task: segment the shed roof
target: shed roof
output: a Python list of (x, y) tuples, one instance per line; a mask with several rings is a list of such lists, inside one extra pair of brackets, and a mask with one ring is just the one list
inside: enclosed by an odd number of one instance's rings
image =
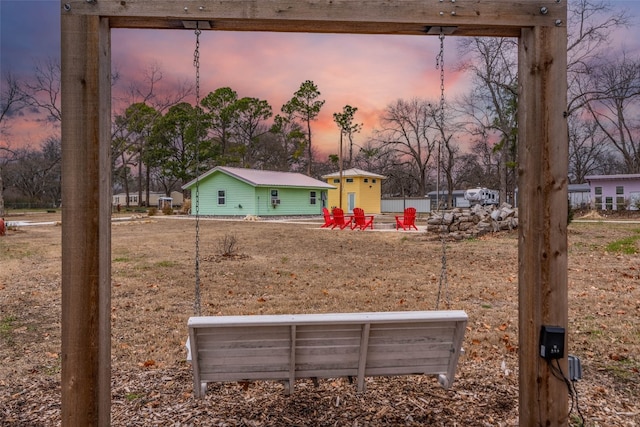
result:
[(585, 180), (589, 181), (594, 180), (636, 180), (640, 179), (640, 174), (614, 174), (612, 175), (595, 175), (585, 176)]
[(196, 180), (201, 181), (206, 178), (215, 173), (223, 173), (233, 177), (255, 187), (280, 187), (334, 189), (335, 187), (324, 182), (300, 173), (275, 171), (260, 170), (221, 166), (218, 166), (206, 172), (195, 179), (185, 184), (182, 188), (185, 189), (195, 186)]
[[(355, 168), (350, 168), (342, 172), (342, 177), (369, 177), (382, 179), (386, 179), (386, 176), (370, 172)], [(334, 178), (340, 178), (340, 173), (337, 172), (321, 176), (323, 179)]]

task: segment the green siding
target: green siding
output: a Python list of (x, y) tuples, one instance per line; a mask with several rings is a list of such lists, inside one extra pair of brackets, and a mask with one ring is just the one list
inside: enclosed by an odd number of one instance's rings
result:
[[(322, 212), (321, 192), (327, 190), (313, 189), (306, 189), (282, 187), (257, 187), (256, 193), (257, 208), (255, 215), (261, 216), (278, 215), (320, 215)], [(278, 196), (280, 200), (280, 204), (274, 207), (271, 203), (271, 196), (270, 194), (272, 189), (278, 190)], [(315, 206), (310, 204), (310, 191), (316, 191), (317, 199)]]
[[(248, 215), (267, 216), (298, 215), (320, 215), (322, 211), (322, 192), (326, 193), (327, 189), (322, 189), (278, 187), (254, 187), (242, 181), (223, 173), (214, 173), (198, 183), (199, 214), (217, 216), (244, 216)], [(271, 189), (278, 189), (280, 204), (274, 207), (271, 203), (270, 193)], [(217, 205), (218, 195), (218, 190), (224, 190), (226, 195), (226, 203), (222, 205)], [(310, 191), (316, 191), (316, 205), (310, 205)], [(195, 213), (195, 187), (191, 187), (193, 197), (192, 204), (192, 213)]]

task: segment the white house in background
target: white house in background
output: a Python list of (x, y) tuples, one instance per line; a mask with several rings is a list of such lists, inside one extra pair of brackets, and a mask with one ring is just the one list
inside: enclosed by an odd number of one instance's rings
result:
[[(137, 191), (129, 193), (129, 201), (128, 206), (133, 207), (146, 206), (163, 208), (158, 204), (161, 200), (171, 206), (182, 206), (183, 202), (183, 196), (182, 192), (176, 191), (172, 191), (170, 196), (166, 196), (165, 192), (149, 192), (149, 203), (146, 203), (146, 192), (142, 191), (142, 200), (138, 200), (139, 196)], [(126, 192), (112, 195), (112, 204), (114, 207), (119, 205), (123, 207), (127, 206), (127, 197)], [(168, 198), (172, 199), (169, 202)]]
[(592, 203), (592, 207), (597, 210), (620, 210), (625, 209), (636, 210), (640, 209), (640, 174), (620, 174), (616, 175), (593, 175), (584, 177), (589, 184)]

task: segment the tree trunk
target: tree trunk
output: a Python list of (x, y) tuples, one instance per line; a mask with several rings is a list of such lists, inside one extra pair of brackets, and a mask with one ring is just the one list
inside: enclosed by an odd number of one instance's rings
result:
[(312, 156), (311, 137), (311, 133), (310, 120), (307, 120), (308, 132), (308, 156), (307, 175), (311, 177), (312, 167)]
[(5, 214), (4, 202), (3, 191), (3, 183), (2, 174), (2, 170), (0, 167), (0, 217), (4, 216)]

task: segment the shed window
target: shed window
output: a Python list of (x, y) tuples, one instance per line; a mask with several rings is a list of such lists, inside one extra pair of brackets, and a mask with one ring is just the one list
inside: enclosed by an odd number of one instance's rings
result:
[(369, 181), (369, 179), (368, 178), (364, 178), (364, 183), (368, 183)]
[(225, 205), (226, 203), (226, 191), (224, 190), (218, 190), (218, 194), (217, 203), (219, 205)]
[(317, 199), (317, 192), (315, 191), (310, 191), (310, 205), (316, 205)]
[(338, 178), (334, 178), (333, 181), (333, 183), (340, 183), (340, 179)]
[(624, 193), (624, 186), (616, 186), (616, 195), (623, 195)]
[(352, 183), (354, 182), (353, 178), (346, 178), (346, 182), (348, 183)]
[(279, 190), (277, 189), (271, 189), (270, 192), (271, 204), (275, 206), (275, 205), (280, 204), (279, 194)]
[(605, 209), (608, 210), (613, 210), (613, 197), (606, 197), (605, 200)]
[(372, 179), (372, 183), (376, 183), (376, 179)]
[(595, 194), (598, 195), (602, 195), (602, 187), (598, 186), (596, 186), (595, 189)]

